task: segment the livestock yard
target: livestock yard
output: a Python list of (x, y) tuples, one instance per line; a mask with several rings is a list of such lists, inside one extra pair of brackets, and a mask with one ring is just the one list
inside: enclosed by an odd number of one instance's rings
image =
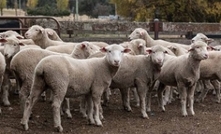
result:
[[(174, 99), (171, 103), (166, 105), (164, 113), (158, 104), (155, 90), (152, 95), (152, 103), (151, 112), (148, 112), (149, 119), (144, 119), (141, 113), (140, 107), (136, 107), (135, 98), (131, 92), (131, 103), (132, 111), (129, 112), (124, 109), (122, 105), (121, 94), (118, 89), (111, 89), (112, 94), (111, 94), (109, 103), (102, 107), (104, 119), (102, 120), (103, 126), (89, 125), (88, 120), (81, 115), (79, 108), (81, 98), (74, 98), (70, 99), (70, 107), (72, 118), (67, 118), (67, 114), (61, 117), (61, 124), (63, 128), (63, 133), (73, 134), (145, 134), (143, 133), (152, 134), (216, 134), (220, 133), (221, 117), (221, 104), (216, 102), (218, 98), (210, 91), (209, 91), (203, 102), (194, 102), (194, 108), (195, 114), (193, 117), (188, 110), (188, 117), (183, 117), (181, 113), (181, 104), (177, 94), (174, 94)], [(22, 107), (20, 100), (19, 95), (15, 94), (14, 90), (16, 86), (14, 81), (12, 81), (12, 87), (9, 93), (9, 101), (11, 102), (11, 106), (4, 106), (6, 102), (2, 103), (2, 97), (0, 103), (2, 113), (0, 116), (0, 134), (45, 134), (56, 133), (56, 132), (53, 126), (53, 113), (51, 103), (49, 99), (50, 90), (47, 90), (47, 98), (45, 102), (40, 98), (32, 110), (32, 116), (28, 122), (29, 128), (26, 132), (21, 124), (21, 120), (23, 116)], [(104, 23), (102, 26), (97, 23), (84, 23), (79, 22), (73, 23), (68, 26), (69, 22), (60, 22), (61, 26), (61, 37), (63, 41), (70, 41), (75, 42), (78, 37), (78, 41), (104, 41), (110, 44), (112, 43), (120, 43), (125, 41), (129, 41), (128, 37), (132, 31), (130, 30), (122, 32), (123, 34), (118, 31), (120, 28), (125, 29), (133, 25), (133, 30), (137, 27), (144, 27), (147, 31), (150, 28), (149, 23), (136, 23), (132, 24), (118, 23), (116, 25), (111, 23)], [(182, 28), (183, 24), (178, 24), (164, 23), (164, 31), (160, 34), (159, 38), (163, 37), (168, 41), (182, 43), (186, 45), (190, 44), (190, 39), (183, 37), (185, 33), (189, 31), (184, 28)], [(42, 48), (37, 49), (43, 53), (36, 56), (37, 58), (43, 55), (44, 48), (47, 49), (48, 45), (55, 43), (48, 38), (46, 43), (41, 40), (41, 46), (35, 42), (31, 35), (36, 35), (43, 38), (50, 35), (42, 33), (46, 33), (45, 27), (55, 27), (44, 25), (44, 27), (37, 26), (26, 33), (26, 38), (30, 37), (34, 43), (35, 43)], [(151, 79), (155, 78), (154, 73), (152, 77), (146, 75), (145, 80), (139, 83), (145, 83), (147, 79), (152, 83)], [(67, 28), (72, 28), (70, 29), (75, 32), (68, 36), (66, 32)], [(26, 61), (20, 62), (16, 62), (22, 64), (34, 61), (34, 58), (29, 61), (27, 55)], [(24, 69), (22, 65), (20, 65), (21, 69), (20, 72), (27, 70), (31, 70), (29, 65)], [(192, 25), (186, 23), (189, 27), (197, 29), (194, 34), (198, 33), (199, 29)], [(220, 44), (220, 39), (215, 39), (215, 45)], [(153, 46), (157, 43), (153, 40), (148, 43)], [(195, 98), (198, 98), (200, 92), (195, 92)], [(20, 76), (25, 76), (24, 80), (33, 78), (25, 75)], [(57, 43), (61, 46), (66, 43), (59, 41)], [(207, 52), (206, 48), (207, 44), (203, 41), (205, 50)], [(114, 26), (118, 27), (114, 30), (106, 28), (113, 28)], [(184, 85), (185, 86), (192, 82), (187, 81)], [(163, 71), (160, 69), (152, 69), (155, 71)], [(211, 27), (216, 31), (220, 31), (212, 27), (214, 27), (220, 24)], [(95, 33), (95, 31), (99, 31), (100, 27), (100, 34)], [(33, 34), (31, 31), (38, 32), (38, 34)], [(110, 37), (106, 33), (115, 35)], [(99, 40), (99, 36), (106, 37)], [(199, 47), (191, 48), (191, 50), (200, 48)], [(87, 81), (82, 81), (82, 83), (87, 84)], [(171, 33), (171, 27), (175, 27)], [(153, 37), (153, 31), (152, 31), (150, 37)], [(210, 30), (205, 32), (211, 34)], [(181, 32), (178, 31), (181, 29), (185, 29)], [(140, 84), (134, 82), (136, 86)], [(149, 72), (145, 69), (144, 73)], [(145, 32), (139, 32), (144, 35)], [(146, 44), (144, 48), (146, 53)], [(205, 57), (204, 58), (208, 58), (207, 53)], [(136, 78), (132, 81), (138, 81)], [(42, 20), (39, 24), (44, 23)], [(201, 25), (197, 25), (198, 27), (202, 27)], [(162, 45), (166, 42), (158, 44)], [(82, 43), (79, 44), (82, 45), (87, 46)], [(164, 55), (164, 51), (160, 50)], [(96, 74), (100, 74), (97, 70)], [(94, 88), (90, 87), (90, 91)], [(35, 93), (31, 92), (31, 96)], [(21, 85), (19, 86), (23, 86), (28, 83)], [(16, 59), (19, 61), (23, 59)], [(32, 85), (25, 85), (28, 87)], [(141, 39), (145, 42), (148, 41)], [(16, 38), (13, 35), (12, 38)], [(148, 56), (142, 56), (146, 58)], [(140, 85), (141, 88), (144, 85)]]
[[(92, 125), (88, 125), (86, 120), (79, 112), (79, 99), (75, 99), (71, 100), (71, 112), (73, 115), (73, 119), (67, 119), (64, 115), (62, 118), (62, 124), (64, 129), (63, 133), (78, 134), (145, 134), (143, 133), (152, 134), (216, 134), (220, 133), (221, 115), (220, 108), (221, 110), (221, 105), (215, 102), (215, 96), (209, 93), (203, 103), (195, 103), (194, 107), (196, 115), (194, 116), (182, 117), (180, 107), (181, 107), (179, 99), (166, 106), (166, 112), (162, 112), (159, 108), (156, 101), (154, 96), (152, 104), (153, 113), (148, 113), (150, 119), (142, 119), (139, 108), (132, 107), (133, 110), (132, 112), (127, 112), (123, 110), (121, 103), (121, 98), (119, 90), (113, 90), (113, 93), (110, 99), (110, 103), (107, 107), (103, 107), (105, 120), (103, 122), (103, 127), (97, 127)], [(45, 102), (39, 101), (34, 107), (33, 113), (34, 117), (29, 121), (30, 128), (28, 131), (24, 131), (22, 126), (20, 125), (20, 121), (22, 117), (18, 100), (19, 99), (17, 95), (11, 95), (10, 98), (12, 105), (9, 107), (2, 107), (3, 114), (0, 117), (0, 133), (5, 134), (45, 134), (54, 133), (53, 125), (52, 110), (50, 102)], [(132, 106), (135, 105), (132, 101)]]

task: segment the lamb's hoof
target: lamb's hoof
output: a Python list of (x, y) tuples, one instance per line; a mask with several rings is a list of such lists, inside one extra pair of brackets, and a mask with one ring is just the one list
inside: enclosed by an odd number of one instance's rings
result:
[(124, 110), (128, 112), (132, 112), (132, 111), (131, 107), (124, 107)]
[(103, 127), (103, 124), (101, 123), (97, 123), (96, 126), (99, 127)]
[(216, 100), (216, 103), (220, 104), (220, 100)]
[(29, 129), (28, 124), (22, 123), (21, 121), (21, 125), (22, 125), (24, 130), (27, 131)]
[(89, 120), (89, 123), (87, 124), (91, 125), (95, 125), (95, 121), (93, 120)]
[(4, 100), (3, 105), (7, 107), (11, 105), (9, 101), (5, 101)]
[(44, 96), (41, 97), (42, 99), (41, 98), (42, 102), (46, 102), (46, 97)]
[(2, 115), (2, 110), (0, 108), (0, 115)]
[(135, 107), (138, 108), (140, 107), (140, 104), (136, 104)]
[(72, 115), (68, 115), (67, 118), (68, 119), (72, 119)]
[(199, 103), (203, 102), (203, 99), (199, 98), (197, 99), (195, 99), (196, 104), (197, 103)]
[(87, 114), (83, 114), (83, 118), (87, 118), (88, 117)]
[(55, 131), (58, 132), (62, 132), (63, 131), (63, 127), (61, 126), (57, 126), (56, 128), (55, 126)]
[(16, 90), (12, 93), (15, 95), (19, 95), (19, 91), (17, 90)]
[(182, 114), (182, 117), (187, 117), (189, 115), (187, 114)]
[(142, 118), (145, 119), (149, 119), (148, 115), (146, 115), (144, 116), (143, 114)]

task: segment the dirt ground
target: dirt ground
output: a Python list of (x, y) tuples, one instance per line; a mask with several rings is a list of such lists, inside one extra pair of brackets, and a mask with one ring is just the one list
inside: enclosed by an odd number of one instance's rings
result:
[[(196, 115), (195, 116), (181, 117), (181, 106), (179, 101), (177, 100), (170, 104), (166, 106), (166, 112), (161, 112), (157, 104), (156, 97), (152, 99), (152, 107), (153, 113), (149, 114), (149, 119), (142, 119), (141, 117), (140, 108), (132, 107), (134, 112), (127, 112), (123, 110), (121, 103), (121, 99), (118, 90), (115, 90), (111, 97), (111, 99), (108, 107), (103, 107), (105, 120), (103, 122), (103, 127), (97, 127), (92, 125), (88, 125), (86, 119), (80, 114), (78, 109), (79, 101), (78, 99), (73, 99), (71, 102), (71, 110), (73, 117), (72, 119), (67, 119), (65, 115), (62, 118), (62, 125), (64, 129), (63, 133), (74, 134), (145, 134), (143, 133), (150, 134), (216, 134), (221, 133), (221, 105), (214, 102), (215, 97), (211, 94), (208, 95), (203, 103), (195, 103), (194, 107)], [(49, 102), (44, 102), (40, 101), (34, 106), (33, 115), (34, 113), (33, 119), (29, 121), (29, 125), (30, 129), (25, 132), (20, 124), (20, 120), (22, 116), (19, 106), (18, 95), (11, 95), (10, 98), (12, 104), (11, 107), (2, 107), (2, 114), (0, 117), (0, 134), (51, 134), (56, 133), (53, 128), (52, 113), (51, 106)], [(131, 105), (134, 105), (133, 101)]]

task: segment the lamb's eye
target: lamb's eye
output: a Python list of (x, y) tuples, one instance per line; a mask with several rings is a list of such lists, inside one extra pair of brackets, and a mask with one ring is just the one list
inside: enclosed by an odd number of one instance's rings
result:
[(110, 52), (112, 51), (108, 50), (109, 53), (112, 53)]
[(17, 44), (14, 44), (14, 46), (17, 46)]

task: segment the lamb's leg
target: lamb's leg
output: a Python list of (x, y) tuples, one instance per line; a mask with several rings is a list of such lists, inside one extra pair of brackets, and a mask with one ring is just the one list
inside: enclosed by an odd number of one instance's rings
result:
[(146, 83), (142, 81), (138, 81), (137, 79), (136, 83), (137, 87), (137, 91), (140, 99), (140, 105), (142, 117), (145, 119), (149, 119), (149, 118), (146, 112), (146, 97), (148, 90), (149, 92), (149, 87), (147, 87)]
[(86, 105), (86, 100), (85, 96), (81, 96), (80, 105), (79, 104), (80, 108), (80, 113), (84, 116), (82, 117), (87, 118), (87, 114), (86, 109), (87, 105), (86, 107), (87, 103)]
[(146, 98), (147, 103), (147, 107), (146, 111), (149, 112), (151, 112), (151, 103), (152, 95), (152, 91), (154, 91), (158, 89), (159, 85), (159, 81), (158, 80), (154, 83), (153, 87), (149, 87), (151, 88), (147, 91), (147, 100)]
[(169, 99), (171, 91), (171, 87), (170, 86), (166, 86), (165, 89), (165, 94), (163, 100), (163, 105), (165, 105), (169, 103)]
[(139, 107), (140, 105), (140, 100), (139, 96), (137, 92), (137, 89), (135, 88), (129, 88), (132, 90), (134, 97), (134, 101), (135, 99), (136, 105), (134, 106)]
[(55, 128), (58, 132), (62, 132), (63, 131), (63, 127), (61, 125), (61, 117), (60, 113), (61, 105), (62, 101), (64, 100), (65, 94), (64, 92), (59, 92), (59, 89), (56, 90), (55, 88), (54, 92), (52, 105), (53, 111), (54, 129)]
[(193, 106), (194, 102), (194, 96), (196, 85), (195, 83), (189, 90), (188, 92), (188, 96), (189, 108), (191, 115), (193, 115), (194, 117), (195, 114)]
[(99, 109), (100, 105), (101, 97), (102, 93), (98, 94), (100, 93), (92, 93), (92, 98), (94, 105), (94, 116), (95, 122), (97, 126), (102, 126), (102, 123), (100, 119), (100, 107)]
[(129, 112), (133, 111), (132, 110), (130, 104), (130, 100), (129, 89), (127, 88), (120, 88), (122, 100), (124, 109)]
[(210, 84), (211, 86), (210, 80), (202, 80), (203, 86), (203, 88), (200, 94), (196, 100), (196, 102), (203, 102), (208, 92), (211, 88), (209, 87), (211, 87)]
[(179, 84), (181, 85), (178, 85), (178, 89), (180, 92), (181, 106), (182, 117), (183, 115), (184, 117), (188, 115), (187, 113), (186, 106), (187, 105), (186, 101), (187, 95), (187, 91), (185, 90), (187, 90), (184, 84), (183, 85)]
[(69, 98), (65, 98), (62, 104), (63, 106), (64, 104), (64, 110), (67, 115), (67, 118), (71, 119), (72, 117), (72, 115), (70, 111), (70, 102)]
[(111, 91), (110, 88), (108, 88), (104, 91), (103, 96), (103, 104), (101, 105), (107, 106), (108, 106), (108, 105), (110, 98), (109, 96), (111, 95)]
[(159, 85), (158, 90), (157, 88), (158, 100), (159, 105), (164, 113), (165, 110), (164, 104), (163, 101), (163, 92), (166, 86), (165, 84), (164, 86), (164, 84), (160, 82)]
[(41, 90), (34, 90), (36, 89), (32, 90), (30, 95), (27, 99), (25, 103), (25, 106), (23, 114), (23, 119), (22, 117), (21, 123), (26, 131), (27, 130), (29, 129), (28, 124), (29, 118), (32, 111), (32, 109), (34, 105), (37, 101), (43, 91)]
[(9, 99), (9, 91), (11, 84), (11, 80), (10, 82), (9, 76), (6, 72), (4, 75), (2, 86), (2, 94), (3, 104), (6, 106), (10, 106), (10, 103), (8, 97)]
[(211, 83), (214, 87), (215, 88), (217, 100), (215, 101), (218, 103), (220, 103), (220, 82), (217, 80), (212, 80)]
[(30, 115), (31, 115), (32, 109), (35, 103), (37, 102), (38, 98), (40, 98), (41, 93), (44, 91), (45, 84), (41, 77), (38, 77), (36, 76), (33, 82), (33, 84), (31, 90), (30, 95), (27, 99), (25, 103), (25, 109), (24, 107), (23, 117), (21, 121), (21, 123), (26, 131), (27, 129), (28, 131), (28, 123)]
[(85, 96), (87, 106), (87, 110), (88, 114), (87, 115), (89, 123), (89, 124), (93, 125), (91, 124), (95, 124), (95, 122), (93, 116), (94, 110), (93, 109), (94, 105), (92, 100), (92, 96), (88, 94), (88, 95)]

